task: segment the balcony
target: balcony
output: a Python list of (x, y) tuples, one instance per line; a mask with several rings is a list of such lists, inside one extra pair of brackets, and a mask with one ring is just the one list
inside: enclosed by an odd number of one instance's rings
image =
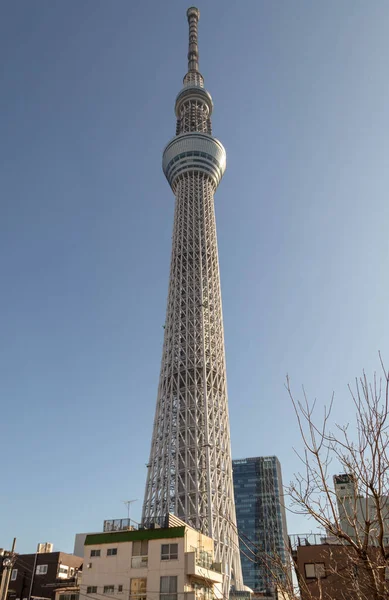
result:
[(131, 561), (131, 567), (134, 568), (147, 568), (148, 566), (148, 556), (132, 556)]
[(191, 552), (185, 552), (185, 571), (186, 575), (190, 575), (202, 580), (215, 583), (223, 583), (223, 577), (221, 571), (221, 565), (218, 563), (213, 563), (203, 567), (204, 561), (199, 561), (195, 551)]

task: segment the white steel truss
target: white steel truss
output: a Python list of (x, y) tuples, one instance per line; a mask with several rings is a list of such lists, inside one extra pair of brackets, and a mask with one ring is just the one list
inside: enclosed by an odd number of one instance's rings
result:
[(214, 194), (225, 169), (225, 152), (223, 146), (211, 134), (212, 99), (203, 87), (203, 79), (198, 70), (197, 27), (199, 12), (195, 7), (187, 11), (190, 30), (188, 62), (188, 73), (184, 79), (184, 88), (176, 99), (177, 134), (164, 151), (163, 168), (176, 197), (169, 289), (161, 369), (142, 519), (144, 525), (161, 520), (170, 512), (215, 540), (215, 560), (222, 563), (225, 575), (224, 596), (228, 596), (231, 583), (238, 589), (243, 589), (233, 491), (222, 310), (214, 202)]

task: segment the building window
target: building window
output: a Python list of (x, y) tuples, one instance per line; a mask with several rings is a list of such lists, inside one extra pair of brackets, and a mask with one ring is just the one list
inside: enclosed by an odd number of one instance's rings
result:
[(91, 593), (96, 594), (97, 592), (97, 586), (87, 586), (87, 594)]
[(114, 585), (107, 585), (103, 587), (103, 593), (105, 594), (109, 594), (114, 593)]
[(62, 578), (63, 579), (68, 578), (69, 572), (69, 567), (65, 565), (61, 565), (59, 568), (58, 573), (58, 578)]
[(59, 571), (59, 573), (68, 573), (68, 571), (69, 567), (65, 566), (60, 566)]
[(38, 565), (36, 568), (36, 575), (42, 575), (47, 574), (48, 566), (49, 565), (46, 564), (42, 565)]
[(95, 549), (90, 551), (90, 557), (100, 557), (101, 555), (101, 550), (99, 549)]
[(79, 600), (79, 593), (75, 593), (71, 594), (60, 594), (59, 596), (59, 600)]
[(141, 600), (147, 600), (146, 592), (147, 584), (147, 578), (131, 578), (130, 583), (130, 599)]
[(11, 581), (15, 581), (17, 579), (17, 575), (18, 571), (17, 569), (13, 569), (12, 572), (11, 577)]
[(305, 573), (305, 577), (308, 579), (321, 579), (326, 577), (325, 564), (326, 563), (305, 563), (304, 565)]
[(132, 568), (140, 568), (148, 566), (148, 540), (139, 540), (133, 542), (132, 547), (132, 557), (131, 564)]
[(176, 543), (172, 544), (162, 544), (161, 547), (161, 560), (169, 560), (178, 559), (178, 545), (179, 544)]
[(117, 555), (117, 548), (111, 548), (107, 549), (107, 556), (113, 556)]
[(122, 593), (123, 591), (123, 585), (118, 585), (118, 593)]
[(160, 600), (177, 600), (177, 576), (160, 576)]

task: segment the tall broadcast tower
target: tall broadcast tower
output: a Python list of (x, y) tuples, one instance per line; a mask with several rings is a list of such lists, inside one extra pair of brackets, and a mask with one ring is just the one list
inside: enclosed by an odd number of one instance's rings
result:
[(176, 198), (168, 298), (161, 369), (142, 519), (144, 524), (160, 519), (170, 512), (215, 540), (215, 561), (222, 562), (226, 580), (224, 592), (228, 595), (230, 584), (237, 589), (243, 589), (233, 490), (223, 325), (214, 203), (214, 194), (226, 168), (226, 153), (222, 144), (212, 135), (211, 118), (213, 103), (199, 70), (198, 35), (199, 10), (192, 6), (187, 12), (189, 27), (188, 71), (175, 103), (176, 135), (167, 145), (163, 154), (163, 170)]

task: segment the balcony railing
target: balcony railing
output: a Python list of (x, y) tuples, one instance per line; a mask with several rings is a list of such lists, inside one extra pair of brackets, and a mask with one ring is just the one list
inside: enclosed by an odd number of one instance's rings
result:
[(205, 568), (210, 569), (213, 563), (213, 557), (212, 553), (202, 550), (196, 549), (196, 564), (201, 567)]
[(304, 546), (316, 545), (320, 545), (328, 543), (328, 539), (325, 533), (321, 534), (311, 533), (304, 533), (302, 534), (295, 534), (289, 535), (289, 544), (292, 551), (297, 549), (297, 547)]
[(138, 529), (138, 523), (127, 518), (122, 519), (113, 519), (105, 520), (103, 530), (105, 532), (110, 532), (128, 530), (134, 530)]
[(146, 568), (148, 565), (148, 556), (133, 556), (131, 560), (131, 567), (134, 568)]
[(187, 575), (193, 575), (198, 578), (202, 580), (211, 581), (215, 583), (219, 583), (222, 582), (223, 578), (221, 566), (221, 563), (215, 563), (211, 561), (207, 561), (197, 560), (195, 551), (190, 552), (185, 552), (185, 569)]

